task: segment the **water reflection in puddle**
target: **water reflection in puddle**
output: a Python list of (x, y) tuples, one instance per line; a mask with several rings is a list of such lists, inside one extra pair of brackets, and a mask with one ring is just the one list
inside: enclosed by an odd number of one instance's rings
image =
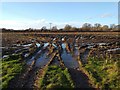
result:
[(32, 45), (33, 44), (26, 44), (21, 46), (25, 47), (28, 47)]
[(120, 48), (115, 48), (113, 49), (108, 49), (107, 51), (111, 52), (109, 51), (115, 51), (120, 50)]
[[(77, 58), (80, 54), (80, 50), (78, 49), (81, 47), (75, 46), (74, 50), (75, 48), (75, 50), (72, 51), (72, 54), (67, 52), (66, 49), (66, 47), (67, 43), (62, 43), (61, 46), (63, 50), (62, 54), (61, 52), (61, 57), (64, 62), (65, 66), (68, 68), (78, 68), (79, 66), (79, 62), (78, 64)], [(51, 57), (52, 56), (47, 57), (47, 52), (45, 51), (44, 53), (43, 51), (41, 56), (40, 54), (40, 57), (36, 60), (35, 64), (36, 67), (43, 67), (47, 64)], [(91, 49), (86, 49), (82, 56), (81, 55), (81, 59), (84, 63), (85, 61), (86, 63), (88, 54), (90, 50)], [(35, 56), (31, 58), (27, 63), (27, 64), (31, 64), (33, 60), (35, 60), (34, 58)], [(48, 48), (46, 47), (50, 44), (48, 43), (44, 43), (43, 49), (44, 48)], [(53, 43), (51, 44), (55, 47), (57, 47), (57, 45)], [(41, 53), (41, 51), (42, 50), (38, 51), (37, 55), (38, 54)], [(91, 44), (89, 48), (92, 48), (92, 46)], [(40, 46), (40, 44), (37, 45)]]
[(44, 43), (44, 47), (43, 45), (44, 48), (48, 46), (50, 44), (48, 43)]
[(36, 43), (37, 47), (40, 47), (41, 44), (40, 43)]
[(66, 51), (64, 51), (62, 55), (61, 54), (62, 59), (64, 62), (66, 67), (69, 68), (78, 68), (79, 66), (78, 62), (75, 60), (74, 59), (71, 55), (66, 53)]
[(65, 49), (66, 47), (66, 43), (62, 43), (62, 48)]
[(38, 58), (35, 64), (36, 67), (43, 67), (47, 64), (50, 59), (50, 57), (47, 57), (47, 52), (43, 54), (43, 56), (42, 54), (40, 58)]
[(63, 51), (62, 56), (61, 54), (62, 59), (64, 62), (66, 67), (69, 68), (78, 68), (79, 66), (78, 62), (72, 57), (70, 53), (67, 53), (65, 49), (66, 45), (64, 42), (62, 45)]
[(36, 57), (33, 56), (30, 60), (26, 62), (27, 65), (31, 65), (32, 63), (35, 59), (34, 58)]
[(58, 47), (53, 43), (52, 45), (56, 48)]

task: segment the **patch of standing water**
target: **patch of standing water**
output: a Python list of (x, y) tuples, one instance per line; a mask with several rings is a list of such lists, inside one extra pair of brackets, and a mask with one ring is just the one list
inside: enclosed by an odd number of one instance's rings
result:
[(31, 65), (32, 63), (35, 59), (33, 58), (35, 58), (34, 55), (31, 59), (26, 62), (27, 65)]
[(79, 66), (78, 62), (75, 60), (74, 59), (71, 55), (66, 53), (66, 51), (64, 51), (62, 55), (61, 54), (62, 59), (64, 62), (66, 67), (69, 68), (78, 68)]
[(52, 45), (56, 48), (58, 47), (53, 43)]
[(107, 45), (107, 43), (96, 43), (100, 46)]
[(65, 49), (66, 48), (66, 44), (64, 43), (62, 43), (62, 48)]
[(91, 45), (86, 48), (88, 49), (94, 48), (94, 45)]
[(29, 55), (29, 53), (27, 53), (23, 56), (26, 57), (30, 56)]
[(21, 46), (28, 47), (32, 45), (33, 44), (26, 44), (24, 45)]
[(33, 61), (34, 61), (36, 56), (42, 52), (42, 50), (39, 50), (36, 55), (31, 58), (31, 59), (27, 61), (27, 65), (31, 65)]
[(80, 52), (79, 51), (78, 49), (80, 48), (75, 48), (75, 56), (78, 56)]
[(66, 67), (69, 68), (74, 68), (74, 69), (79, 67), (79, 63), (71, 56), (71, 54), (66, 52), (65, 47), (66, 49), (66, 44), (64, 42), (62, 45), (63, 51), (62, 56), (61, 54), (62, 59), (64, 62)]
[(40, 44), (38, 43), (36, 43), (37, 47), (40, 47)]
[(48, 43), (44, 43), (44, 47), (43, 45), (44, 48), (48, 46), (50, 44)]
[(108, 49), (107, 51), (111, 52), (109, 51), (115, 51), (120, 50), (120, 48), (115, 48), (113, 49)]
[(65, 38), (62, 38), (62, 41), (65, 41)]
[(47, 52), (45, 53), (39, 58), (37, 60), (35, 64), (36, 67), (41, 67), (42, 68), (49, 62), (50, 58), (51, 57), (47, 57)]
[(9, 55), (5, 55), (1, 58), (5, 58), (9, 57)]

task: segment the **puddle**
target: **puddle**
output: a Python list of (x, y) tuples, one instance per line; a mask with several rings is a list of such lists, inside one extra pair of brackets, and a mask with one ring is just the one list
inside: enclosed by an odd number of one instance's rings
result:
[(65, 38), (62, 38), (62, 41), (65, 41)]
[(120, 50), (120, 48), (116, 48), (112, 49), (110, 49), (106, 50), (109, 51), (107, 52), (114, 51)]
[(36, 63), (35, 64), (36, 67), (41, 67), (42, 68), (47, 64), (50, 59), (50, 57), (47, 57), (47, 52), (46, 52), (42, 55), (41, 56), (41, 57), (37, 59)]
[(9, 57), (9, 55), (5, 55), (1, 58), (5, 58)]
[(57, 38), (53, 38), (53, 41), (57, 40), (55, 39)]
[[(31, 65), (33, 61), (35, 60), (35, 58), (39, 58), (36, 60), (36, 63), (35, 66), (38, 66), (37, 63), (39, 63), (39, 62), (41, 59), (44, 59), (44, 57), (46, 57), (46, 55), (44, 56), (45, 52), (47, 53), (47, 51), (45, 49), (47, 47), (47, 45), (45, 46), (44, 49), (42, 48), (30, 59), (26, 63), (27, 65)], [(45, 59), (47, 59), (45, 58)], [(44, 61), (43, 62), (44, 62)]]
[(80, 52), (79, 53), (79, 48), (75, 48), (75, 50), (74, 55), (77, 56), (78, 56)]
[(26, 57), (30, 56), (29, 55), (29, 53), (27, 53), (23, 56)]
[(74, 68), (74, 69), (79, 67), (79, 63), (71, 56), (71, 54), (66, 52), (65, 47), (66, 46), (63, 42), (62, 46), (63, 50), (62, 56), (61, 54), (62, 60), (63, 60), (66, 67), (69, 68)]
[(107, 45), (107, 43), (96, 43), (100, 46)]
[(33, 56), (31, 59), (26, 62), (27, 65), (31, 65), (35, 57)]
[(58, 47), (53, 43), (52, 45), (56, 48)]
[(66, 43), (62, 43), (62, 48), (65, 49), (66, 47)]
[(0, 49), (5, 49), (7, 47), (0, 47)]
[(43, 45), (44, 48), (48, 46), (50, 44), (48, 43), (44, 43), (44, 47)]
[(86, 48), (89, 49), (94, 48), (96, 46), (94, 45), (90, 45)]
[(37, 47), (40, 47), (42, 45), (40, 43), (36, 43)]
[(25, 47), (28, 47), (32, 45), (33, 44), (26, 44), (21, 46)]

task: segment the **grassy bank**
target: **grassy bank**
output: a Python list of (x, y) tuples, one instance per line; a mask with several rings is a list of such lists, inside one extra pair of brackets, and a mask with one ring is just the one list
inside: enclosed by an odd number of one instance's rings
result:
[(110, 57), (104, 58), (103, 58), (92, 57), (88, 58), (88, 63), (83, 67), (84, 69), (83, 68), (84, 72), (85, 72), (87, 73), (90, 79), (96, 88), (101, 88), (103, 89), (108, 88), (106, 89), (120, 88), (120, 80), (119, 82), (120, 78), (119, 72), (120, 64), (120, 59), (118, 58), (108, 58)]
[(61, 88), (74, 88), (74, 85), (70, 75), (67, 68), (64, 68), (64, 69), (58, 66), (54, 65), (52, 66), (48, 66), (45, 71), (45, 75), (41, 78), (40, 83), (40, 89), (46, 90), (47, 89), (51, 89), (58, 88), (56, 89)]
[(0, 76), (0, 80), (2, 80), (2, 88), (7, 88), (10, 81), (11, 80), (18, 74), (22, 71), (24, 63), (22, 62), (21, 61), (21, 56), (18, 54), (14, 54), (16, 55), (12, 55), (4, 59), (2, 59), (2, 72), (0, 72), (0, 73), (2, 76), (1, 78)]

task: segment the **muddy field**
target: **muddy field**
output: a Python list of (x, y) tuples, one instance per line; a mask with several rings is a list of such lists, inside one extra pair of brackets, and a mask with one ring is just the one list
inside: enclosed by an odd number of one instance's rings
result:
[[(105, 31), (104, 34), (93, 34), (89, 33), (85, 34), (68, 34), (66, 33), (62, 35), (60, 34), (53, 35), (43, 34), (44, 35), (38, 34), (28, 34), (6, 33), (2, 33), (2, 45), (1, 50), (2, 48), (2, 57), (3, 59), (9, 57), (10, 55), (19, 54), (22, 56), (22, 61), (26, 62), (25, 63), (25, 67), (23, 71), (13, 79), (9, 81), (8, 87), (13, 88), (32, 88), (39, 89), (39, 85), (38, 81), (40, 77), (44, 74), (44, 69), (49, 66), (52, 65), (57, 65), (64, 68), (67, 68), (70, 74), (76, 88), (95, 88), (90, 81), (88, 75), (87, 75), (80, 69), (81, 67), (81, 62), (83, 65), (88, 63), (88, 57), (93, 57), (97, 56), (98, 58), (101, 57), (106, 58), (106, 54), (108, 57), (117, 58), (115, 57), (120, 58), (120, 37), (118, 33), (110, 34), (105, 34)], [(17, 84), (12, 84), (15, 83)]]

